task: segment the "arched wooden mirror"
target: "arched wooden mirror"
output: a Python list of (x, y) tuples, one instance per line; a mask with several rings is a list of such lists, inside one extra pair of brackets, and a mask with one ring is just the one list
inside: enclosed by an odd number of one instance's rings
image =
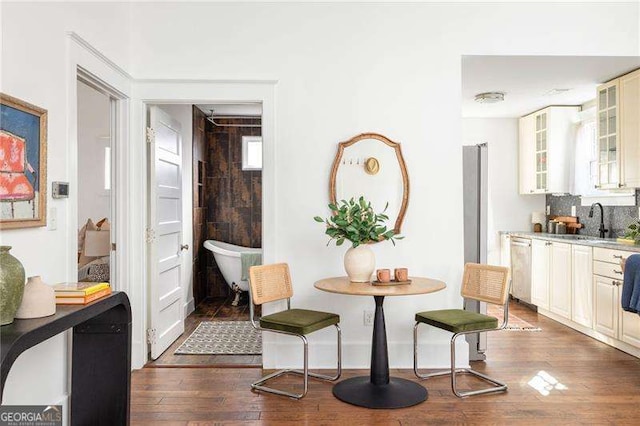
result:
[(389, 203), (386, 214), (390, 217), (390, 223), (395, 223), (394, 230), (398, 235), (401, 231), (401, 227), (409, 200), (409, 180), (405, 162), (401, 150), (400, 143), (394, 142), (382, 135), (374, 133), (363, 133), (339, 144), (338, 149), (332, 168), (330, 180), (330, 201), (335, 204), (337, 200), (364, 197), (371, 202), (375, 212), (379, 213), (383, 210), (387, 202)]

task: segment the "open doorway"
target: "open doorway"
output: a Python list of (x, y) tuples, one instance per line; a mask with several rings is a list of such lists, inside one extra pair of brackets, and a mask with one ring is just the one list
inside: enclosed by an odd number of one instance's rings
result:
[[(150, 214), (148, 219), (156, 248), (149, 247), (151, 269), (156, 263), (157, 271), (150, 271), (150, 325), (161, 324), (167, 329), (154, 329), (156, 349), (151, 342), (151, 366), (181, 365), (262, 366), (261, 339), (249, 322), (248, 281), (242, 270), (243, 256), (245, 266), (261, 263), (262, 239), (262, 105), (258, 103), (149, 104), (147, 126), (151, 128), (156, 142), (149, 147), (149, 198)], [(158, 170), (173, 168), (166, 165), (172, 161), (181, 163), (181, 217), (170, 218), (157, 207), (154, 217), (154, 204), (161, 205), (159, 182), (163, 179)], [(180, 222), (181, 236), (164, 239), (176, 247), (161, 249), (161, 221)], [(161, 161), (160, 145), (173, 146), (161, 142), (160, 138), (166, 138), (173, 131), (173, 141), (181, 140), (181, 148), (172, 151), (180, 157)], [(168, 262), (164, 271), (157, 256), (162, 251), (176, 255), (180, 271), (167, 274), (173, 267)], [(168, 309), (171, 291), (180, 294), (179, 309)], [(176, 329), (184, 330), (175, 340), (161, 342), (163, 336), (176, 336)], [(154, 289), (154, 277), (166, 287)], [(170, 277), (177, 281), (167, 286)], [(168, 328), (173, 323), (174, 331)], [(168, 186), (179, 184), (175, 181)]]
[(113, 140), (115, 120), (114, 113), (117, 100), (97, 86), (86, 80), (80, 78), (77, 82), (77, 139), (78, 207), (77, 211), (78, 227), (78, 262), (77, 282), (112, 282), (112, 272), (114, 268), (112, 256), (112, 246), (113, 213), (115, 196), (114, 173), (114, 151)]

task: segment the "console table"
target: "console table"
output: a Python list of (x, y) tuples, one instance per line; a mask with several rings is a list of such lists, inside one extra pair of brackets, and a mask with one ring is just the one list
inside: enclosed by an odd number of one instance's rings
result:
[(333, 395), (342, 401), (355, 405), (370, 408), (400, 408), (412, 406), (425, 401), (428, 396), (427, 390), (421, 385), (412, 381), (395, 377), (390, 377), (389, 372), (388, 353), (383, 303), (385, 296), (401, 296), (425, 294), (442, 290), (447, 286), (441, 281), (427, 278), (411, 277), (412, 283), (403, 285), (375, 286), (369, 283), (356, 283), (350, 282), (348, 277), (335, 277), (317, 281), (314, 285), (317, 289), (332, 293), (360, 296), (373, 296), (375, 301), (375, 308), (374, 326), (372, 340), (371, 363), (369, 376), (360, 376), (344, 380), (333, 386)]
[(0, 327), (0, 344), (1, 374), (0, 401), (4, 390), (6, 379), (13, 364), (20, 354), (32, 347), (66, 330), (73, 328), (70, 417), (71, 425), (129, 425), (130, 384), (131, 370), (131, 310), (128, 297), (122, 292), (114, 292), (109, 296), (86, 305), (57, 305), (56, 314), (48, 317), (23, 320), (17, 319), (11, 324)]

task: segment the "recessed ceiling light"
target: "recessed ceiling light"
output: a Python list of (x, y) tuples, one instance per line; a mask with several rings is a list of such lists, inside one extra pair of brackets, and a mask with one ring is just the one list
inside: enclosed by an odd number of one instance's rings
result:
[(484, 93), (476, 94), (475, 99), (476, 102), (485, 103), (495, 103), (499, 102), (504, 101), (504, 95), (506, 95), (502, 92), (488, 92)]
[(567, 92), (573, 90), (570, 88), (554, 88), (544, 93), (545, 96), (552, 96)]

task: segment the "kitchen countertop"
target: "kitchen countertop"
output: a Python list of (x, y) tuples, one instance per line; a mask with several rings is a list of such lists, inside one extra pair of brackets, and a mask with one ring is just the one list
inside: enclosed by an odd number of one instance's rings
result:
[(507, 234), (513, 236), (528, 238), (534, 238), (544, 240), (596, 247), (619, 250), (622, 250), (640, 253), (640, 245), (631, 245), (619, 243), (613, 238), (604, 238), (606, 239), (584, 235), (560, 234), (539, 233), (519, 231), (514, 232), (510, 231), (501, 231), (500, 234)]

